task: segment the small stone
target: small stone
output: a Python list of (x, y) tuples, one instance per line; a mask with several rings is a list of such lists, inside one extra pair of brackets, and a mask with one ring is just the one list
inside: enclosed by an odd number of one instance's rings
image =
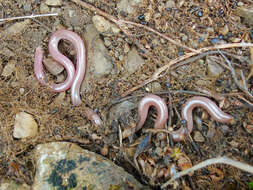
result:
[(25, 112), (21, 112), (17, 114), (16, 114), (14, 126), (13, 136), (16, 138), (20, 138), (33, 137), (37, 135), (38, 131), (38, 126), (32, 115), (29, 114)]
[(153, 92), (151, 93), (156, 92), (162, 91), (161, 90), (162, 88), (159, 82), (152, 82), (154, 83), (149, 83), (147, 86), (148, 91), (147, 89), (148, 92)]
[[(53, 7), (52, 7), (50, 12), (52, 13), (56, 13), (61, 14), (62, 10), (61, 8)], [(69, 30), (72, 29), (71, 27)]]
[(128, 73), (128, 74), (132, 74), (133, 73), (144, 64), (145, 64), (145, 61), (143, 59), (138, 53), (136, 49), (137, 48), (132, 48), (132, 50), (128, 52), (128, 54), (126, 62), (124, 66), (125, 68)]
[(104, 43), (106, 47), (109, 47), (112, 43), (110, 39), (108, 38), (104, 38)]
[(142, 1), (144, 0), (121, 0), (117, 5), (117, 10), (118, 8), (120, 13), (122, 11), (129, 14), (133, 14), (137, 11), (138, 5), (142, 4)]
[(29, 24), (30, 26), (31, 21), (30, 19), (26, 19), (26, 20), (22, 22), (18, 22), (14, 24), (13, 24), (6, 29), (4, 31), (5, 34), (8, 35), (13, 35), (22, 33), (28, 26)]
[(46, 0), (45, 4), (49, 6), (61, 6), (62, 4), (62, 0)]
[(65, 81), (65, 77), (64, 74), (60, 74), (56, 76), (56, 83), (61, 83)]
[(129, 52), (130, 50), (130, 48), (128, 44), (126, 43), (124, 46), (124, 52), (125, 54)]
[(23, 95), (25, 91), (25, 89), (24, 88), (20, 88), (19, 91), (21, 95)]
[(208, 56), (206, 59), (207, 67), (207, 71), (209, 76), (214, 77), (218, 77), (224, 72), (224, 68), (221, 66), (215, 61), (216, 57)]
[(14, 60), (10, 60), (4, 68), (2, 74), (2, 76), (7, 77), (11, 75), (15, 70), (16, 69), (15, 62)]
[(49, 8), (46, 4), (42, 2), (40, 5), (40, 13), (44, 14), (49, 13), (50, 9)]
[(175, 8), (176, 6), (175, 1), (173, 0), (168, 0), (165, 5), (166, 9)]
[(61, 73), (64, 69), (64, 67), (55, 61), (54, 62), (53, 58), (50, 57), (45, 59), (44, 58), (43, 62), (47, 70), (52, 74), (56, 76), (57, 75)]
[(205, 139), (202, 134), (198, 131), (197, 130), (194, 134), (194, 140), (197, 142), (204, 142), (205, 140)]
[(94, 15), (96, 16), (93, 16), (92, 20), (94, 25), (99, 32), (108, 34), (113, 33), (113, 34), (117, 34), (121, 31), (120, 30), (114, 23), (112, 23), (104, 18), (104, 17), (98, 15)]
[(32, 3), (29, 2), (25, 3), (23, 7), (24, 9), (24, 11), (29, 12), (27, 11), (31, 11), (31, 4)]

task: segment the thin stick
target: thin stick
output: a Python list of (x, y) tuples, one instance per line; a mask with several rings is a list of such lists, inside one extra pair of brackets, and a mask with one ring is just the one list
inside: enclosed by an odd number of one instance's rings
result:
[(165, 188), (175, 180), (183, 176), (195, 171), (196, 170), (203, 168), (209, 165), (221, 163), (221, 164), (225, 164), (230, 165), (234, 167), (238, 168), (242, 170), (250, 173), (253, 174), (253, 166), (237, 161), (236, 161), (225, 156), (221, 157), (219, 157), (206, 160), (196, 165), (191, 168), (184, 170), (178, 173), (177, 173), (171, 177), (171, 179), (162, 185), (162, 188)]
[(25, 19), (34, 18), (41, 17), (54, 16), (58, 16), (58, 13), (50, 13), (46, 14), (42, 14), (36, 15), (31, 14), (33, 15), (23, 16), (16, 17), (4, 18), (0, 19), (0, 22), (9, 21), (21, 19)]
[[(197, 53), (195, 52), (188, 53), (175, 59), (171, 61), (167, 64), (160, 68), (148, 79), (144, 81), (140, 85), (136, 86), (122, 94), (121, 97), (124, 97), (130, 94), (134, 91), (138, 89), (151, 82), (155, 81), (161, 77), (163, 76), (162, 73), (166, 73), (166, 71), (169, 71), (171, 67), (179, 63), (184, 61), (184, 64), (186, 64), (194, 61), (190, 59), (188, 62), (187, 58), (188, 59), (195, 56), (197, 60), (201, 55), (201, 54), (204, 54), (209, 51), (231, 48), (240, 47), (253, 47), (253, 43), (233, 43), (231, 44), (223, 44), (215, 46), (207, 47), (197, 50)], [(200, 55), (198, 55), (199, 53)]]
[(171, 43), (177, 46), (182, 47), (187, 50), (193, 52), (197, 53), (198, 52), (194, 49), (182, 44), (181, 42), (177, 41), (174, 40), (163, 34), (162, 34), (154, 29), (151, 28), (147, 26), (133, 22), (124, 20), (118, 19), (104, 12), (90, 4), (80, 0), (69, 0), (94, 12), (96, 13), (94, 14), (98, 14), (106, 18), (117, 25), (126, 35), (131, 36), (133, 36), (128, 32), (127, 28), (127, 24), (129, 24), (140, 28), (144, 28), (146, 30), (156, 34), (161, 37), (165, 39)]

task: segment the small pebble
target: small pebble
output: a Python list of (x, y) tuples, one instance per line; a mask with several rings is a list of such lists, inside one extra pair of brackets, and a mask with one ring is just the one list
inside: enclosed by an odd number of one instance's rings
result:
[(6, 33), (8, 35), (14, 35), (22, 33), (28, 26), (30, 26), (31, 21), (30, 19), (26, 19), (26, 20), (21, 22), (17, 22), (11, 25), (3, 31), (5, 32), (3, 33)]
[(120, 30), (114, 23), (112, 23), (104, 18), (104, 17), (97, 15), (96, 15), (92, 17), (92, 20), (94, 25), (99, 32), (106, 33), (110, 33), (117, 34), (121, 31)]
[(49, 8), (46, 4), (42, 2), (40, 5), (40, 13), (44, 14), (49, 13), (50, 9)]
[(173, 0), (168, 0), (165, 5), (166, 9), (167, 10), (173, 8), (177, 7), (176, 6), (175, 1)]
[(198, 131), (197, 130), (194, 134), (194, 140), (197, 142), (204, 142), (205, 140), (205, 139), (202, 134)]
[(23, 7), (25, 9), (23, 10), (27, 12), (31, 10), (31, 3), (25, 3)]
[(36, 136), (38, 132), (38, 126), (32, 115), (29, 114), (25, 112), (21, 112), (17, 114), (16, 114), (14, 126), (13, 136), (16, 138), (23, 138)]
[(20, 88), (19, 91), (21, 95), (23, 95), (25, 91), (25, 89), (24, 88)]
[(104, 38), (104, 43), (106, 47), (109, 47), (112, 43), (110, 39), (108, 38)]
[(56, 76), (57, 75), (61, 73), (64, 69), (64, 67), (55, 61), (54, 62), (53, 58), (50, 57), (45, 59), (44, 58), (43, 62), (47, 70), (52, 74)]
[(124, 53), (128, 53), (130, 50), (130, 48), (128, 44), (126, 43), (124, 46)]
[(224, 68), (217, 63), (215, 59), (212, 59), (211, 55), (210, 57), (209, 55), (206, 59), (207, 67), (207, 72), (210, 77), (218, 77), (224, 72)]
[(49, 6), (61, 6), (62, 4), (62, 0), (46, 0), (45, 4)]
[(1, 75), (5, 77), (7, 77), (11, 75), (15, 70), (16, 69), (15, 62), (14, 60), (10, 60), (4, 68), (2, 74)]
[(61, 83), (65, 81), (65, 77), (64, 74), (60, 74), (56, 76), (56, 83)]

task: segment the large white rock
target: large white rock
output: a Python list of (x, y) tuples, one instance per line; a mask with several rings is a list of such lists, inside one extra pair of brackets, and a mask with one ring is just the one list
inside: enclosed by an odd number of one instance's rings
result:
[(17, 114), (16, 114), (14, 127), (13, 136), (16, 138), (23, 138), (36, 136), (38, 132), (38, 126), (32, 115), (29, 114), (25, 112), (21, 112)]
[[(130, 189), (145, 189), (134, 177), (126, 172), (120, 167), (116, 165), (109, 160), (95, 153), (86, 150), (81, 148), (73, 143), (63, 142), (54, 142), (52, 143), (42, 144), (37, 146), (35, 150), (35, 154), (36, 172), (34, 180), (32, 187), (33, 190), (44, 190), (67, 189), (94, 189), (98, 190), (117, 189), (125, 190)], [(130, 188), (131, 184), (134, 188)]]

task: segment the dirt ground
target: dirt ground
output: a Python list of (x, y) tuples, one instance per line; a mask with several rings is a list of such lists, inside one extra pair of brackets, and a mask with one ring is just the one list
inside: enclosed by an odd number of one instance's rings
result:
[[(30, 19), (22, 33), (12, 34), (6, 32), (11, 25), (25, 20), (7, 21), (0, 23), (0, 71), (12, 61), (15, 65), (14, 73), (6, 77), (0, 75), (0, 125), (1, 129), (0, 138), (0, 178), (8, 177), (22, 183), (32, 184), (35, 171), (32, 152), (35, 146), (42, 143), (57, 141), (67, 141), (76, 143), (82, 147), (103, 155), (110, 159), (130, 173), (143, 183), (150, 185), (153, 189), (157, 189), (170, 178), (171, 168), (173, 164), (180, 170), (179, 161), (181, 156), (185, 158), (184, 163), (186, 168), (207, 159), (223, 155), (253, 165), (252, 131), (253, 120), (251, 99), (246, 93), (238, 88), (229, 69), (225, 68), (221, 75), (216, 77), (208, 74), (208, 62), (206, 57), (181, 65), (172, 69), (157, 80), (161, 87), (158, 92), (151, 87), (154, 82), (132, 91), (128, 96), (122, 96), (134, 87), (151, 78), (155, 71), (179, 56), (183, 56), (189, 51), (170, 43), (156, 34), (136, 26), (128, 29), (134, 36), (127, 36), (123, 31), (119, 34), (108, 36), (102, 32), (99, 37), (103, 40), (106, 36), (114, 43), (109, 49), (116, 72), (102, 79), (89, 81), (92, 89), (89, 93), (81, 93), (83, 104), (97, 110), (105, 124), (102, 128), (94, 127), (82, 114), (83, 106), (73, 107), (70, 101), (70, 95), (69, 90), (63, 104), (59, 105), (54, 101), (58, 94), (53, 92), (39, 84), (34, 75), (33, 66), (35, 48), (41, 44), (47, 53), (47, 46), (50, 35), (61, 26), (82, 35), (87, 25), (92, 23), (93, 12), (70, 1), (64, 0), (62, 5), (54, 10), (60, 12), (59, 16), (45, 17)], [(240, 17), (235, 14), (238, 4), (237, 0), (185, 1), (180, 8), (163, 8), (166, 1), (162, 0), (144, 0), (133, 14), (126, 14), (117, 10), (118, 1), (94, 0), (91, 4), (112, 16), (144, 25), (154, 29), (187, 46), (196, 49), (211, 46), (218, 41), (228, 43), (245, 41), (249, 43), (253, 41), (253, 32), (251, 27), (244, 23)], [(223, 111), (232, 115), (235, 119), (234, 124), (226, 126), (220, 123), (212, 121), (203, 110), (198, 109), (194, 112), (200, 124), (191, 134), (193, 140), (187, 138), (184, 142), (174, 143), (170, 140), (168, 133), (153, 133), (148, 145), (138, 156), (139, 171), (135, 168), (134, 155), (137, 146), (146, 134), (145, 130), (139, 131), (131, 139), (125, 138), (120, 146), (118, 125), (122, 128), (136, 125), (137, 119), (137, 107), (129, 115), (133, 118), (122, 118), (114, 122), (109, 116), (110, 109), (118, 103), (126, 99), (137, 104), (140, 99), (148, 92), (155, 93), (164, 98), (168, 104), (172, 105), (170, 122), (172, 127), (178, 127), (182, 125), (177, 114), (181, 112), (182, 104), (192, 95), (202, 93), (209, 97), (222, 107)], [(233, 167), (218, 164), (196, 171), (194, 175), (181, 178), (174, 186), (178, 189), (249, 189), (249, 183), (253, 181), (253, 176)], [(27, 1), (23, 0), (2, 0), (0, 4), (0, 18), (36, 14), (40, 14), (40, 0)], [(20, 110), (32, 114), (39, 126), (39, 135), (34, 138), (16, 139), (12, 135), (15, 116)], [(239, 56), (241, 61), (232, 57), (226, 56), (233, 64), (241, 85), (240, 70), (243, 71), (250, 92), (252, 85), (252, 77), (248, 78), (250, 71), (250, 53), (249, 48), (229, 48), (223, 51)], [(132, 47), (136, 46), (145, 63), (139, 70), (127, 77), (123, 77), (124, 71), (124, 62), (118, 58), (117, 53), (124, 54), (125, 43)], [(156, 114), (153, 108), (144, 129), (152, 129), (154, 119)], [(221, 56), (217, 53), (209, 57), (223, 64), (227, 64)], [(197, 141), (194, 135), (198, 130), (205, 139)], [(68, 10), (74, 10), (76, 17), (69, 18)], [(69, 50), (62, 45), (62, 51), (69, 56)], [(250, 1), (242, 1), (245, 7), (250, 6)], [(178, 7), (182, 1), (175, 1)], [(54, 82), (55, 78), (51, 76), (50, 80)]]

